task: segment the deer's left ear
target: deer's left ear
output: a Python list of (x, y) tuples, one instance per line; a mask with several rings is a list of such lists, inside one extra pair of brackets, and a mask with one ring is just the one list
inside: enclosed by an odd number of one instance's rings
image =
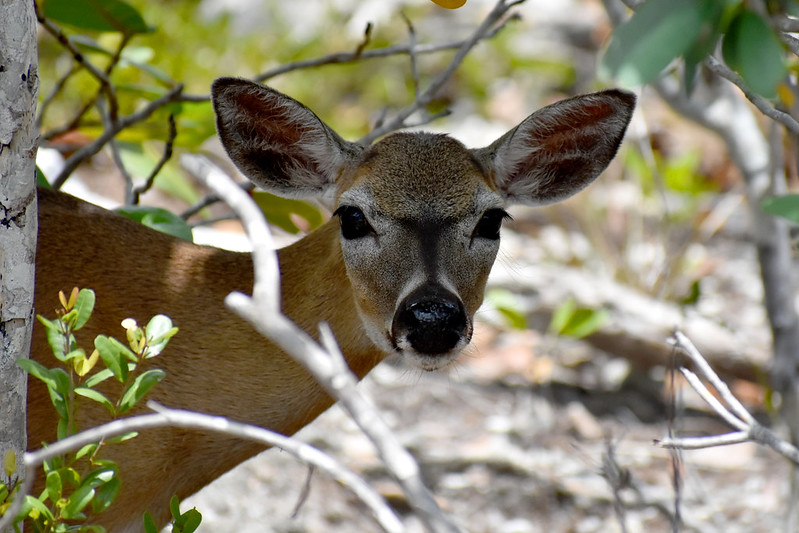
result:
[(474, 154), (487, 170), (498, 192), (504, 195), (509, 203), (540, 205), (552, 203), (565, 199), (581, 190), (597, 178), (616, 154), (634, 110), (636, 98), (632, 93), (618, 90), (607, 90), (563, 100), (538, 110), (488, 147), (474, 150)]

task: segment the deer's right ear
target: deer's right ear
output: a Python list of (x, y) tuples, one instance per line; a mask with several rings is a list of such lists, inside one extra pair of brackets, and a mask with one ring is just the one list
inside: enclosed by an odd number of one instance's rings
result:
[(362, 150), (361, 146), (344, 140), (303, 104), (279, 92), (251, 81), (235, 78), (219, 78), (212, 84), (212, 99), (217, 118), (217, 129), (223, 145), (234, 163), (251, 181), (267, 190), (286, 197), (324, 196), (331, 192), (342, 168), (358, 158)]

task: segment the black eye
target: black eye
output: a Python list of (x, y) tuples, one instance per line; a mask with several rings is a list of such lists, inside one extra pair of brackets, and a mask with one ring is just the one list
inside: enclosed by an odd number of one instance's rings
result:
[(347, 240), (361, 238), (369, 234), (374, 232), (371, 226), (368, 222), (365, 215), (359, 208), (352, 206), (341, 206), (334, 212), (334, 216), (339, 216), (342, 236)]
[(511, 218), (509, 214), (502, 209), (490, 209), (484, 213), (475, 228), (473, 233), (472, 238), (478, 237), (488, 239), (495, 240), (499, 239), (502, 220), (506, 218)]

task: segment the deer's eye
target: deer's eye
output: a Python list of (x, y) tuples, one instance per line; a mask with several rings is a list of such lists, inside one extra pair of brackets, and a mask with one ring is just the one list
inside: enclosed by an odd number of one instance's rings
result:
[(369, 234), (374, 232), (365, 215), (358, 207), (344, 205), (338, 208), (333, 215), (339, 217), (342, 236), (347, 240), (362, 238)]
[(476, 226), (472, 235), (473, 239), (478, 237), (487, 239), (496, 240), (500, 237), (500, 230), (503, 219), (510, 218), (510, 215), (502, 209), (496, 208), (498, 209), (490, 209), (483, 214)]

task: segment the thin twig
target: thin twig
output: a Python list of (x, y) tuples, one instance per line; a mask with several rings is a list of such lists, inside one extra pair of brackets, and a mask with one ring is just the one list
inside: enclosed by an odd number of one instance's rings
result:
[(182, 92), (184, 86), (180, 84), (161, 97), (153, 101), (136, 113), (120, 118), (111, 129), (107, 129), (91, 144), (83, 147), (66, 160), (64, 167), (52, 183), (52, 188), (59, 189), (78, 166), (85, 160), (99, 152), (120, 131), (150, 117), (154, 112), (177, 99)]
[(296, 518), (298, 515), (300, 510), (307, 500), (308, 496), (310, 495), (311, 485), (315, 471), (313, 465), (308, 465), (308, 468), (305, 481), (294, 508), (290, 515), (292, 519)]
[(420, 93), (420, 82), (417, 57), (418, 57), (416, 50), (417, 44), (417, 40), (415, 28), (411, 20), (403, 12), (401, 14), (408, 28), (409, 40), (409, 58), (414, 89), (414, 99), (417, 100)]
[(164, 149), (164, 153), (145, 181), (138, 186), (133, 188), (130, 197), (127, 202), (130, 205), (135, 205), (139, 203), (140, 196), (149, 190), (153, 186), (155, 178), (161, 170), (171, 158), (173, 154), (174, 143), (177, 133), (176, 124), (174, 114), (170, 114), (168, 118), (169, 130)]
[(413, 104), (400, 111), (397, 115), (359, 140), (360, 144), (369, 145), (376, 139), (388, 133), (405, 127), (406, 120), (412, 115), (429, 104), (438, 92), (451, 77), (467, 55), (474, 47), (478, 43), (491, 33), (493, 28), (498, 24), (502, 27), (502, 20), (511, 8), (526, 1), (524, 0), (498, 0), (494, 7), (470, 37), (463, 42), (448, 65), (415, 100)]
[[(363, 50), (360, 44), (354, 51), (332, 53), (317, 58), (287, 63), (264, 72), (253, 78), (254, 81), (263, 82), (267, 80), (289, 72), (328, 65), (352, 63), (358, 61), (414, 53), (418, 55), (433, 53), (461, 48), (467, 41), (462, 40), (445, 43), (420, 45), (411, 50), (410, 44), (397, 45), (371, 50)], [(482, 37), (482, 39), (491, 39), (504, 28), (505, 24), (517, 17), (510, 17)]]
[(741, 77), (711, 55), (705, 59), (705, 64), (711, 71), (729, 81), (738, 87), (752, 104), (766, 116), (782, 124), (795, 135), (799, 135), (799, 123), (792, 117), (788, 114), (778, 110), (771, 105), (766, 99), (752, 91)]
[(37, 118), (37, 128), (41, 129), (44, 117), (49, 107), (55, 99), (61, 92), (70, 78), (79, 71), (76, 63), (70, 63), (70, 66), (66, 73), (58, 79), (55, 85), (49, 94), (47, 95), (39, 106), (39, 114)]
[[(124, 184), (124, 194), (126, 199), (130, 198), (133, 187), (133, 179), (131, 175), (124, 164), (116, 137), (113, 137), (108, 143), (113, 161), (122, 177)], [(104, 130), (109, 130), (114, 128), (115, 120), (105, 110), (105, 105), (101, 99), (97, 104), (98, 109), (102, 118)]]

